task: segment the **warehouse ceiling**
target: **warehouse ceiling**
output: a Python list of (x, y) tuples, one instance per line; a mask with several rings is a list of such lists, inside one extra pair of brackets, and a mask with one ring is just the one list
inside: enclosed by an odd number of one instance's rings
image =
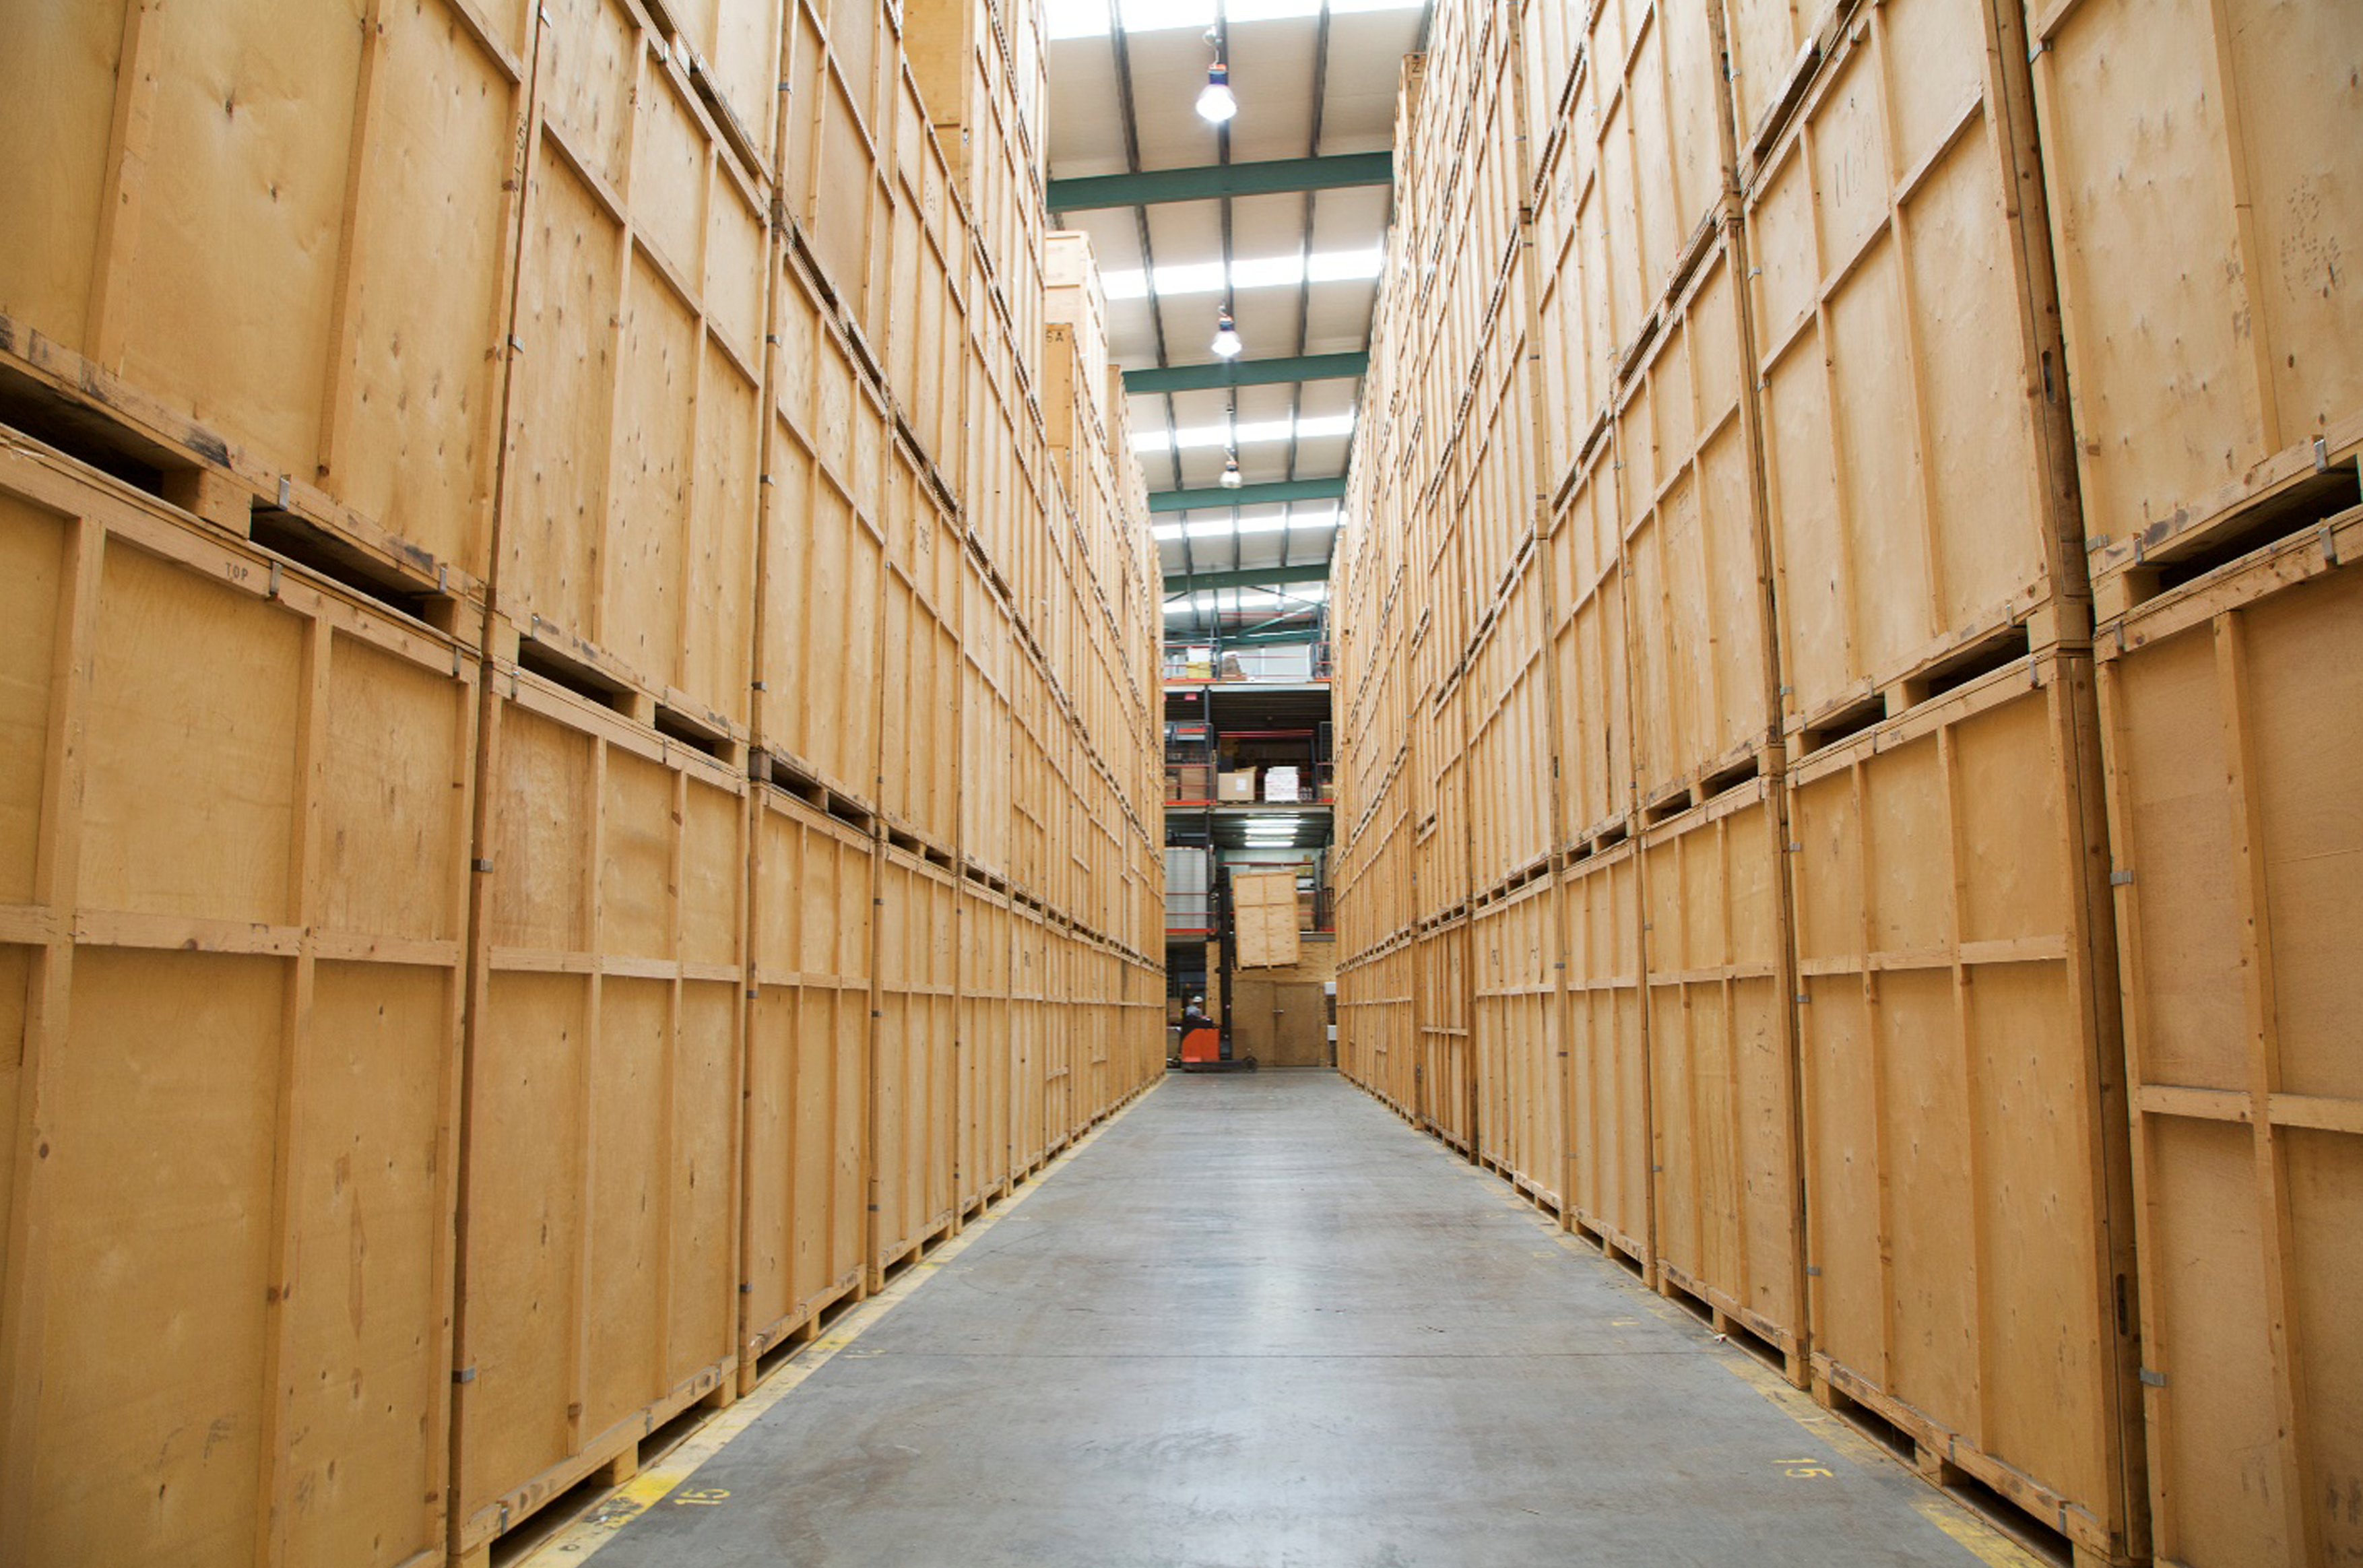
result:
[[(1425, 0), (1048, 0), (1051, 211), (1057, 226), (1089, 233), (1107, 287), (1111, 351), (1133, 382), (1131, 422), (1156, 514), (1171, 635), (1198, 635), (1212, 629), (1301, 638), (1323, 602), (1391, 203), (1389, 163), (1401, 58), (1419, 48), (1428, 16)], [(1219, 48), (1237, 102), (1237, 116), (1218, 128), (1195, 109)], [(1244, 347), (1227, 369), (1211, 347), (1226, 304)], [(1242, 486), (1221, 488), (1227, 459), (1235, 453)]]

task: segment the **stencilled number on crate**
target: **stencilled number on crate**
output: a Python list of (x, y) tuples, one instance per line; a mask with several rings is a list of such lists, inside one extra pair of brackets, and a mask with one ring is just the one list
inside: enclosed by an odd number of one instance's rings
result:
[(1789, 1478), (1805, 1480), (1833, 1478), (1834, 1472), (1821, 1462), (1809, 1458), (1800, 1459), (1781, 1459), (1775, 1462), (1783, 1467), (1784, 1474)]
[(731, 1496), (729, 1490), (718, 1488), (684, 1490), (671, 1499), (675, 1506), (694, 1507), (720, 1506)]

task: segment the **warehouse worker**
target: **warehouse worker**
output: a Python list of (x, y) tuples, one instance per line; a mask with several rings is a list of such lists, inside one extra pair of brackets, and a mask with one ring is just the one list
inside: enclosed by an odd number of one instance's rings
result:
[(1182, 1021), (1182, 1032), (1185, 1036), (1194, 1029), (1214, 1027), (1213, 1021), (1204, 1010), (1204, 998), (1193, 996), (1188, 999)]

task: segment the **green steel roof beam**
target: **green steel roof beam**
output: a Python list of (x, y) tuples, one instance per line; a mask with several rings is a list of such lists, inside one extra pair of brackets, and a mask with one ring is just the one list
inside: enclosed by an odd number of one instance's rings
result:
[(1394, 180), (1391, 151), (1265, 160), (1048, 181), (1048, 204), (1051, 211), (1061, 212), (1390, 184)]
[(1149, 498), (1149, 510), (1154, 514), (1198, 509), (1234, 509), (1251, 505), (1344, 499), (1347, 482), (1342, 477), (1246, 484), (1235, 489), (1209, 488), (1154, 492)]
[(1361, 378), (1368, 370), (1369, 356), (1363, 352), (1225, 361), (1209, 364), (1145, 368), (1124, 372), (1125, 392), (1133, 394), (1153, 394), (1241, 386), (1292, 383), (1323, 380)]

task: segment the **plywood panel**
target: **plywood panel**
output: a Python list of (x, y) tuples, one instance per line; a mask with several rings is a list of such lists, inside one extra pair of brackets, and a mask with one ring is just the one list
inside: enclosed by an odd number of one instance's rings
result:
[(2145, 1512), (2132, 1460), (2131, 1325), (2117, 1317), (2117, 1292), (2131, 1271), (2130, 1204), (2113, 1062), (2120, 1047), (2105, 907), (2100, 900), (2091, 720), (2080, 715), (2087, 666), (2048, 658), (1994, 676), (1792, 772), (1802, 1050), (1814, 1374), (1898, 1419), (1927, 1442), (1950, 1441), (1954, 1462), (2095, 1551), (2138, 1548)]
[(1668, 303), (1662, 328), (1620, 397), (1614, 425), (1625, 569), (1630, 577), (1635, 772), (1643, 810), (1655, 816), (1678, 812), (1764, 769), (1760, 753), (1778, 735), (1769, 558), (1742, 292), (1747, 259), (1739, 226), (1730, 222), (1716, 231), (1679, 297)]
[(647, 694), (717, 740), (743, 740), (751, 729), (749, 667), (754, 629), (746, 585), (757, 561), (762, 306), (765, 198), (677, 56), (638, 12), (616, 0), (564, 0), (539, 31), (549, 88), (533, 138), (515, 337), (519, 345), (497, 608), (517, 635), (539, 652)]
[(1657, 1257), (1668, 1280), (1744, 1323), (1790, 1357), (1793, 1375), (1803, 1375), (1805, 1340), (1795, 1058), (1791, 1004), (1795, 988), (1789, 942), (1780, 798), (1773, 781), (1763, 780), (1647, 833), (1641, 848), (1647, 913), (1647, 998)]
[(977, 880), (963, 878), (959, 897), (960, 942), (959, 1067), (957, 1136), (958, 1196), (963, 1210), (1008, 1187), (1012, 1179), (1012, 1053), (1010, 985), (1014, 930), (1007, 898)]
[[(2035, 0), (2025, 6), (2055, 244), (2087, 531), (2096, 570), (2127, 570), (2206, 547), (2233, 513), (2291, 481), (2315, 481), (2318, 440), (2336, 452), (2363, 439), (2363, 366), (2337, 348), (2363, 325), (2363, 299), (2339, 259), (2340, 239), (2363, 221), (2349, 152), (2363, 135), (2363, 96), (2349, 68), (2363, 47), (2363, 19), (2351, 7), (2244, 0), (2233, 4), (2077, 5)], [(2291, 531), (2354, 502), (2351, 475), (2342, 495), (2300, 503), (2270, 531)]]
[[(595, 1466), (629, 1454), (639, 1437), (696, 1398), (728, 1397), (738, 1370), (738, 1208), (746, 971), (746, 884), (708, 868), (748, 863), (745, 777), (523, 672), (502, 670), (483, 760), (489, 877), (471, 1034), (470, 1136), (464, 1157), (459, 1354), (477, 1374), (460, 1385), (454, 1425), (460, 1548), (480, 1544)], [(691, 892), (719, 893), (729, 911), (717, 932), (711, 910), (689, 914)]]
[(1566, 1178), (1565, 1091), (1557, 893), (1547, 878), (1473, 914), (1470, 935), (1477, 970), (1471, 986), (1481, 1153), (1522, 1189), (1556, 1209), (1560, 1205)]
[(1561, 936), (1567, 962), (1563, 1032), (1568, 1056), (1568, 1214), (1578, 1226), (1648, 1273), (1654, 1260), (1650, 1050), (1642, 966), (1641, 862), (1630, 844), (1572, 864), (1558, 879)]
[(867, 1256), (874, 1284), (888, 1267), (952, 1220), (958, 1205), (954, 1181), (958, 951), (956, 932), (958, 884), (954, 875), (897, 849), (879, 850), (876, 927), (878, 994), (871, 1096), (872, 1136), (871, 1230)]
[(755, 794), (749, 908), (752, 966), (747, 1071), (742, 1386), (750, 1386), (756, 1359), (792, 1337), (828, 1304), (860, 1286), (865, 1242), (874, 907), (871, 838), (784, 792), (760, 788)]
[(2363, 783), (2352, 715), (2363, 711), (2355, 585), (2331, 563), (2363, 547), (2363, 513), (2348, 512), (2331, 527), (2152, 601), (2127, 619), (2124, 648), (2109, 642), (2102, 679), (2140, 1207), (2142, 1340), (2157, 1548), (2176, 1561), (2247, 1562), (2334, 1560), (2358, 1540), (2341, 1489), (2363, 1448), (2354, 1375), (2363, 1342), (2332, 1299), (2357, 1276), (2355, 1206), (2363, 1088), (2350, 1047), (2357, 987), (2346, 933), (2353, 870), (2363, 853), (2350, 807)]
[(460, 1013), (476, 701), (475, 662), (456, 647), (17, 436), (0, 454), (0, 576), (9, 583), (0, 722), (16, 744), (0, 829), (9, 941), (0, 947), (0, 1100), (22, 1158), (1, 1187), (11, 1241), (0, 1316), (0, 1556), (13, 1561), (403, 1562), (441, 1549)]
[(240, 528), (252, 498), (289, 511), (296, 527), (358, 550), (375, 571), (434, 591), (474, 596), (491, 571), (494, 489), (533, 13), (513, 0), (487, 6), (418, 0), (207, 17), (116, 2), (10, 19), (9, 50), (50, 85), (0, 114), (0, 173), (34, 215), (0, 240), (0, 315), (10, 321), (8, 360), (133, 440), (161, 440), (180, 468), (224, 477), (238, 500), (222, 516)]
[(2077, 632), (2082, 587), (2062, 389), (2041, 367), (2058, 349), (2030, 146), (2012, 109), (2024, 91), (2023, 50), (1969, 0), (1892, 0), (1869, 7), (1825, 63), (1747, 200), (1752, 312), (1788, 725), (1818, 745), (1817, 729), (1867, 702), (1875, 717), (1903, 711), (1928, 679), (1967, 658), (1972, 669)]
[(793, 260), (782, 257), (773, 296), (773, 410), (768, 424), (761, 583), (756, 652), (758, 745), (858, 803), (876, 804), (879, 773), (884, 577), (885, 409), (860, 379), (848, 345), (831, 325), (815, 284)]

